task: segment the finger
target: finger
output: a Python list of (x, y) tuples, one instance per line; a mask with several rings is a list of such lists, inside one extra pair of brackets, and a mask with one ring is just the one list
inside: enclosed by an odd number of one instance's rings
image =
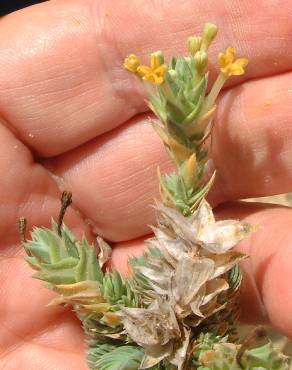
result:
[[(1, 139), (0, 152), (0, 167), (1, 171), (0, 192), (0, 229), (1, 253), (4, 253), (4, 246), (8, 247), (13, 244), (18, 244), (20, 239), (18, 234), (16, 225), (17, 221), (20, 217), (25, 217), (28, 221), (28, 231), (34, 225), (49, 225), (51, 221), (51, 216), (57, 219), (60, 207), (60, 191), (58, 186), (45, 169), (34, 161), (31, 153), (19, 140), (14, 137), (10, 131), (0, 124), (0, 135)], [(66, 215), (66, 221), (68, 220), (77, 233), (81, 236), (82, 219), (78, 213), (70, 206)], [(88, 228), (85, 228), (85, 232), (88, 233)]]
[[(159, 198), (156, 168), (159, 164), (162, 172), (172, 170), (173, 168), (162, 144), (143, 115), (114, 131), (62, 156), (48, 160), (46, 164), (53, 173), (61, 178), (74, 193), (77, 206), (91, 221), (95, 228), (96, 232), (111, 240), (118, 241), (136, 238), (149, 232), (148, 224), (154, 223), (154, 210), (148, 205), (153, 204), (153, 198)], [(246, 83), (224, 94), (220, 103), (213, 136), (211, 151), (217, 170), (217, 179), (210, 198), (214, 204), (228, 200), (280, 193), (291, 190), (292, 178), (292, 127), (290, 123), (292, 116), (291, 102), (292, 94), (289, 90), (292, 81), (290, 73)]]
[[(1, 50), (0, 65), (0, 78), (1, 82), (0, 99), (1, 114), (15, 131), (21, 140), (42, 155), (53, 155), (70, 149), (123, 122), (136, 112), (136, 105), (141, 107), (141, 101), (137, 101), (135, 94), (128, 96), (130, 84), (126, 79), (127, 73), (121, 72), (121, 77), (108, 75), (102, 51), (104, 40), (97, 36), (99, 32), (94, 21), (96, 9), (93, 1), (65, 1), (61, 0), (48, 2), (27, 8), (3, 18), (0, 22), (0, 46)], [(117, 63), (117, 51), (113, 50), (113, 60), (110, 69)], [(20, 23), (22, 32), (18, 33)], [(123, 95), (119, 92), (123, 86)]]
[[(158, 49), (164, 49), (168, 58), (172, 54), (185, 53), (185, 40), (190, 34), (199, 33), (206, 18), (206, 4), (198, 1), (186, 1), (183, 6), (177, 6), (176, 2), (160, 3), (133, 1), (130, 10), (126, 1), (74, 0), (49, 1), (20, 11), (1, 19), (0, 26), (0, 78), (1, 82), (0, 95), (0, 111), (2, 115), (23, 141), (40, 155), (47, 156), (57, 155), (77, 146), (121, 124), (146, 108), (142, 98), (142, 88), (140, 82), (121, 67), (124, 57), (131, 52), (141, 55), (142, 59), (152, 51)], [(219, 24), (220, 32), (217, 43), (213, 49), (214, 55), (223, 48), (232, 44), (239, 49), (241, 54), (247, 55), (252, 62), (245, 79), (288, 71), (291, 65), (292, 57), (287, 46), (291, 41), (291, 23), (286, 15), (291, 13), (292, 5), (289, 0), (281, 1), (281, 6), (273, 7), (260, 1), (246, 1), (243, 6), (240, 0), (231, 2), (214, 1), (208, 5), (208, 18)]]
[(290, 192), (292, 188), (292, 151), (291, 147), (292, 139), (292, 89), (292, 72), (281, 75), (250, 82), (224, 93), (218, 105), (218, 114), (214, 124), (213, 139), (211, 149), (211, 155), (214, 161), (214, 166), (217, 170), (216, 183), (212, 190), (210, 199), (215, 203), (242, 198), (266, 196), (276, 194)]
[(56, 369), (61, 370), (65, 370), (69, 369), (74, 370), (87, 370), (88, 368), (85, 363), (85, 356), (81, 349), (83, 344), (79, 344), (79, 354), (72, 353), (55, 349), (48, 346), (44, 346), (31, 343), (24, 343), (20, 347), (8, 353), (3, 354), (0, 360), (0, 365), (2, 369), (13, 370), (17, 369), (30, 370), (36, 370), (40, 369), (47, 370)]
[[(1, 282), (0, 295), (1, 305), (0, 312), (1, 316), (0, 337), (0, 362), (1, 368), (14, 369), (34, 369), (45, 368), (42, 366), (37, 367), (36, 363), (40, 364), (42, 362), (47, 364), (46, 368), (51, 369), (50, 365), (56, 364), (53, 359), (59, 360), (61, 364), (65, 364), (66, 357), (73, 357), (81, 365), (84, 360), (82, 351), (84, 342), (84, 338), (80, 324), (69, 308), (65, 309), (60, 307), (47, 307), (48, 302), (53, 299), (55, 294), (49, 291), (41, 285), (39, 281), (31, 278), (32, 271), (30, 267), (26, 265), (23, 257), (11, 257), (9, 258), (0, 258), (0, 276)], [(20, 366), (21, 361), (23, 366)]]
[(62, 156), (43, 162), (47, 169), (63, 183), (65, 187), (74, 193), (75, 204), (85, 217), (95, 233), (113, 241), (129, 240), (151, 232), (148, 225), (152, 223), (154, 214), (152, 206), (154, 197), (158, 197), (157, 163), (163, 171), (173, 167), (159, 139), (145, 117), (140, 121), (133, 121), (125, 125)]
[[(251, 256), (241, 265), (245, 271), (242, 290), (242, 319), (258, 323), (268, 321), (285, 335), (292, 337), (292, 294), (291, 285), (292, 273), (291, 269), (292, 251), (292, 235), (290, 231), (292, 223), (292, 209), (261, 204), (240, 203), (233, 203), (225, 206), (218, 210), (217, 217), (224, 218), (239, 218), (260, 226), (257, 232), (247, 239), (239, 244), (238, 249)], [(141, 254), (144, 247), (142, 239), (118, 244), (113, 249), (113, 265), (123, 273), (127, 272), (127, 258)]]
[[(60, 191), (56, 183), (49, 175), (47, 171), (38, 164), (34, 163), (32, 155), (24, 145), (13, 136), (11, 132), (0, 124), (0, 167), (1, 171), (0, 192), (0, 297), (1, 304), (0, 309), (1, 324), (0, 329), (0, 358), (4, 351), (8, 352), (24, 343), (30, 350), (34, 350), (35, 346), (27, 346), (33, 342), (45, 343), (45, 330), (50, 327), (47, 333), (47, 339), (50, 343), (49, 338), (59, 338), (55, 343), (62, 343), (62, 339), (70, 332), (72, 336), (64, 346), (64, 350), (72, 351), (76, 348), (78, 340), (77, 332), (81, 330), (77, 324), (73, 324), (67, 313), (63, 332), (57, 330), (53, 323), (61, 322), (61, 317), (65, 313), (59, 308), (48, 309), (46, 305), (51, 299), (53, 293), (48, 291), (35, 280), (31, 279), (32, 272), (30, 267), (25, 262), (23, 258), (25, 254), (20, 244), (20, 238), (17, 232), (16, 224), (18, 219), (23, 216), (28, 220), (28, 227), (27, 236), (33, 225), (38, 226), (49, 226), (52, 216), (57, 219), (60, 207)], [(71, 206), (65, 217), (65, 222), (72, 226), (79, 238), (84, 232), (90, 237), (88, 226), (83, 222), (82, 217)]]
[[(251, 257), (242, 264), (249, 277), (243, 285), (243, 307), (247, 307), (243, 312), (243, 317), (250, 320), (253, 316), (249, 314), (249, 309), (254, 310), (250, 303), (261, 302), (265, 310), (267, 317), (272, 324), (284, 334), (292, 339), (292, 319), (291, 315), (292, 303), (291, 277), (292, 239), (291, 229), (292, 221), (292, 209), (278, 206), (243, 203), (240, 206), (232, 209), (227, 206), (223, 206), (219, 212), (220, 218), (232, 217), (245, 219), (247, 221), (260, 226), (257, 232), (253, 234), (249, 240), (243, 242), (239, 248)], [(255, 308), (259, 317), (261, 311), (259, 303)]]

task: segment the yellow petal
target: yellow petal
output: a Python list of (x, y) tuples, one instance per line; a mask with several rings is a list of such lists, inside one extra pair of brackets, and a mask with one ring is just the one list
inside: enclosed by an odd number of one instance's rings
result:
[(163, 64), (161, 65), (155, 69), (152, 68), (147, 66), (142, 65), (137, 68), (137, 72), (139, 76), (143, 78), (143, 80), (147, 81), (153, 84), (160, 84), (164, 82), (164, 76), (167, 69), (167, 65)]
[(165, 78), (164, 77), (167, 70), (167, 68), (166, 64), (163, 64), (161, 65), (157, 68), (154, 70), (154, 72), (157, 76)]
[(140, 65), (140, 62), (138, 58), (135, 54), (130, 54), (124, 61), (124, 65), (123, 63), (124, 68), (134, 73), (138, 72), (137, 71), (137, 69)]
[(221, 71), (225, 76), (235, 76), (244, 74), (245, 70), (244, 69), (245, 67), (248, 63), (248, 59), (244, 58), (240, 58), (236, 60), (235, 59), (235, 54), (236, 52), (234, 48), (230, 47), (228, 47), (225, 53), (219, 53), (218, 58), (219, 63)]
[(159, 85), (163, 83), (164, 82), (164, 78), (156, 74), (153, 74), (151, 77), (153, 78), (150, 80), (149, 81), (157, 85)]
[(245, 72), (244, 68), (246, 67), (248, 63), (248, 59), (244, 58), (240, 58), (236, 60), (231, 66), (229, 73), (230, 77), (232, 75), (236, 76), (244, 74)]
[(219, 62), (221, 68), (224, 68), (231, 64), (234, 61), (235, 53), (236, 52), (234, 48), (230, 47), (228, 47), (225, 53), (219, 53), (219, 54), (218, 58)]
[(151, 72), (152, 71), (150, 67), (142, 65), (140, 65), (137, 69), (137, 73), (138, 73), (140, 77), (144, 77), (150, 74)]
[(234, 59), (236, 52), (235, 48), (231, 47), (228, 47), (226, 51), (226, 56), (228, 60), (230, 63), (234, 61)]
[(225, 58), (225, 54), (221, 52), (220, 52), (218, 56), (218, 61), (221, 68), (224, 68), (226, 65)]
[(154, 72), (150, 70), (150, 72), (143, 75), (141, 75), (143, 79), (144, 80), (150, 82), (150, 83), (158, 85), (163, 83), (164, 81), (164, 77), (159, 75)]
[(159, 67), (161, 63), (160, 62), (159, 58), (156, 55), (152, 54), (151, 57), (150, 64), (152, 69), (155, 69)]
[(150, 59), (150, 65), (152, 69), (153, 70), (154, 70), (163, 64), (164, 64), (164, 57), (162, 52), (160, 51), (155, 51), (157, 52), (152, 53)]
[(159, 84), (159, 81), (157, 81), (157, 77), (151, 70), (150, 72), (146, 74), (143, 76), (143, 80), (147, 81), (153, 84)]

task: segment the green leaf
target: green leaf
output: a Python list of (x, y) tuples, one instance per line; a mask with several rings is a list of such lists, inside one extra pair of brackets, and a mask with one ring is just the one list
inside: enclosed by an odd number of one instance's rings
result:
[(194, 108), (184, 120), (182, 123), (184, 125), (189, 125), (193, 124), (194, 126), (194, 122), (198, 116), (202, 108), (203, 100), (203, 98), (200, 98), (198, 102)]
[(174, 102), (168, 99), (166, 103), (166, 114), (167, 118), (172, 124), (176, 124), (178, 127), (177, 132), (182, 130), (182, 128), (180, 128), (180, 124), (184, 121), (185, 115), (185, 114), (182, 108), (180, 107), (179, 106), (179, 101)]
[(266, 344), (266, 345), (246, 351), (243, 356), (241, 363), (243, 368), (247, 370), (257, 370), (261, 369), (266, 370), (289, 370), (289, 363), (288, 358), (282, 354), (273, 347), (271, 343)]
[(87, 358), (88, 363), (91, 368), (94, 369), (95, 369), (95, 365), (97, 361), (98, 361), (106, 354), (112, 351), (116, 348), (116, 346), (111, 344), (105, 343), (103, 343), (99, 344), (98, 342), (94, 342), (90, 347), (88, 351)]
[(230, 288), (231, 289), (235, 290), (236, 289), (240, 286), (242, 278), (242, 274), (239, 266), (237, 265), (235, 265), (227, 274), (227, 276)]
[(106, 299), (111, 305), (111, 310), (114, 311), (119, 310), (121, 306), (132, 307), (140, 307), (140, 301), (139, 297), (137, 293), (134, 289), (131, 283), (131, 279), (125, 279), (120, 275), (118, 271), (114, 270), (111, 272), (107, 272), (105, 273), (101, 287), (103, 294)]
[(207, 85), (207, 76), (205, 75), (198, 83), (189, 93), (187, 96), (187, 97), (192, 103), (196, 105), (201, 97), (205, 97), (205, 93)]
[(154, 112), (162, 121), (163, 122), (165, 122), (167, 117), (166, 115), (165, 108), (165, 98), (160, 94), (156, 92), (150, 92), (149, 95), (150, 107)]
[(38, 261), (36, 257), (31, 257), (27, 256), (29, 257), (25, 257), (25, 261), (35, 270), (39, 270), (40, 268), (39, 262)]
[(107, 344), (103, 344), (100, 348), (96, 350), (90, 349), (88, 357), (88, 360), (90, 368), (96, 370), (138, 370), (144, 355), (144, 352), (142, 348), (130, 345), (121, 346), (113, 348), (113, 346)]
[(62, 270), (54, 272), (45, 271), (43, 272), (38, 272), (32, 275), (33, 278), (36, 278), (56, 285), (63, 284), (71, 284), (75, 283), (74, 270), (72, 269), (65, 269), (67, 270)]
[(59, 261), (58, 262), (53, 264), (51, 263), (41, 263), (40, 265), (44, 270), (55, 271), (64, 269), (68, 269), (73, 268), (77, 265), (78, 261), (78, 259), (77, 258), (69, 257)]
[(175, 70), (176, 66), (177, 59), (175, 57), (171, 57), (169, 64), (169, 69), (171, 69)]
[[(76, 245), (76, 240), (73, 234), (70, 230), (66, 225), (63, 225), (62, 232), (63, 249), (62, 247), (61, 250), (64, 254), (65, 254), (75, 258), (78, 258), (78, 251)], [(57, 226), (56, 222), (54, 226), (53, 224), (53, 227), (56, 233), (57, 228)]]
[(178, 93), (179, 89), (179, 84), (177, 78), (177, 76), (173, 77), (170, 72), (167, 72), (166, 75), (166, 81), (169, 86), (170, 87), (173, 94), (175, 97)]
[(35, 228), (32, 233), (32, 240), (28, 240), (24, 244), (25, 249), (29, 256), (26, 259), (33, 269), (39, 271), (32, 277), (40, 279), (52, 284), (71, 284), (87, 280), (102, 282), (103, 276), (96, 254), (96, 249), (93, 247), (84, 239), (80, 242), (75, 240), (74, 236), (66, 226), (63, 226), (61, 235), (58, 234), (58, 225), (53, 221), (52, 224), (52, 229), (42, 228)]

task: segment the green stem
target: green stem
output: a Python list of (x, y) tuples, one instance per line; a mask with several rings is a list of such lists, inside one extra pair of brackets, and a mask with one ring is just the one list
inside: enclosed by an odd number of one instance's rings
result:
[(220, 92), (228, 77), (223, 73), (221, 71), (213, 85), (211, 90), (207, 97), (206, 97), (204, 106), (203, 107), (201, 112), (201, 116), (203, 115), (210, 110), (213, 106)]

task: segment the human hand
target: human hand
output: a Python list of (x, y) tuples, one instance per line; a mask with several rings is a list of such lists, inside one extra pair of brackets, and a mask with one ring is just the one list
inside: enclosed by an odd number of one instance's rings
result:
[(185, 1), (158, 2), (154, 1), (133, 1), (130, 8), (127, 1), (77, 0), (55, 0), (11, 14), (0, 21), (0, 141), (0, 200), (0, 241), (0, 303), (0, 367), (6, 370), (21, 369), (85, 369), (83, 332), (70, 309), (45, 307), (54, 295), (31, 278), (31, 270), (24, 261), (15, 225), (18, 218), (25, 215), (29, 222), (28, 228), (50, 224), (51, 216), (58, 217), (61, 189), (72, 190), (74, 205), (67, 213), (65, 221), (80, 236), (84, 230), (91, 241), (97, 233), (114, 243), (113, 263), (125, 272), (127, 255), (141, 253), (144, 237), (151, 232), (147, 225), (155, 223), (153, 208), (149, 207), (158, 194), (156, 172), (157, 163), (164, 171), (172, 168), (163, 146), (147, 122), (149, 116), (141, 83), (121, 67), (124, 57), (133, 52), (147, 60), (151, 52), (162, 48), (166, 56), (185, 53), (185, 41), (188, 36), (200, 33), (203, 24), (209, 20), (219, 25), (219, 34), (211, 51), (211, 79), (217, 72), (216, 54), (228, 46), (235, 46), (240, 54), (251, 59), (247, 72), (241, 79), (231, 79), (220, 100), (213, 136), (212, 154), (218, 177), (209, 199), (218, 206), (218, 215), (245, 219), (262, 227), (239, 247), (251, 256), (244, 264), (247, 273), (243, 290), (243, 316), (254, 321), (268, 320), (286, 335), (292, 336), (292, 291), (291, 286), (292, 236), (291, 232), (292, 214), (290, 209), (277, 206), (239, 203), (237, 199), (291, 191), (292, 169), (291, 144), (292, 140), (291, 77), (292, 3), (283, 0), (274, 5), (261, 1), (211, 1), (207, 2)]

